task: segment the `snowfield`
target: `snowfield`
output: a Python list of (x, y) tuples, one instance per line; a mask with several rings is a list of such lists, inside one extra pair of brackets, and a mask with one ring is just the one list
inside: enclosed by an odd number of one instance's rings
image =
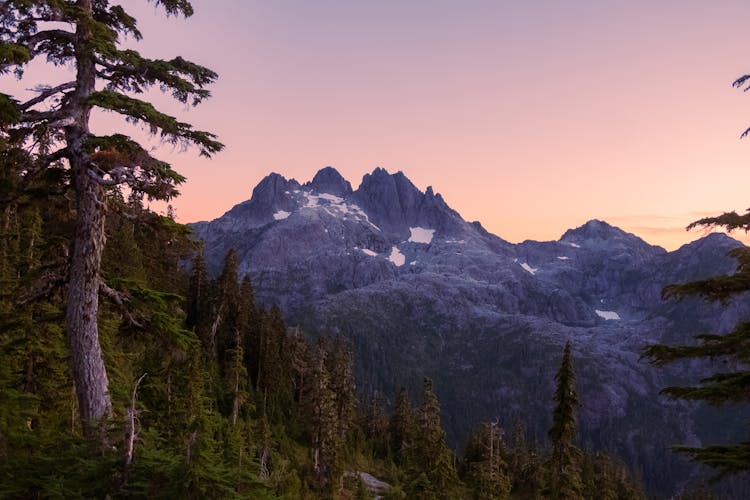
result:
[(419, 227), (410, 227), (410, 231), (411, 235), (407, 242), (428, 244), (432, 241), (434, 234), (435, 230)]

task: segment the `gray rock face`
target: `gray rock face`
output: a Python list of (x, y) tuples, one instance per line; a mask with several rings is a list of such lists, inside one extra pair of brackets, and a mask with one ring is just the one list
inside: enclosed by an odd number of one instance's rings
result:
[(727, 308), (695, 301), (663, 302), (659, 296), (664, 285), (733, 271), (737, 264), (726, 253), (741, 244), (725, 235), (710, 235), (670, 253), (602, 221), (593, 220), (564, 234), (559, 241), (511, 244), (487, 232), (479, 222), (468, 223), (430, 188), (421, 193), (403, 174), (378, 169), (365, 176), (357, 191), (332, 168), (326, 167), (305, 185), (272, 173), (254, 189), (251, 200), (240, 204), (215, 221), (192, 224), (197, 236), (204, 239), (208, 269), (217, 274), (230, 247), (238, 252), (241, 274), (250, 274), (258, 301), (279, 304), (289, 324), (299, 324), (311, 335), (330, 334), (348, 337), (357, 356), (358, 383), (364, 396), (377, 390), (392, 395), (403, 385), (417, 390), (423, 376), (433, 377), (444, 411), (444, 422), (454, 443), (460, 445), (469, 430), (482, 420), (497, 419), (510, 429), (518, 418), (526, 421), (531, 437), (544, 441), (549, 424), (554, 374), (566, 340), (572, 339), (581, 403), (581, 443), (622, 456), (657, 495), (667, 495), (693, 472), (666, 448), (678, 442), (723, 440), (738, 426), (731, 421), (716, 427), (717, 416), (659, 397), (659, 390), (668, 384), (697, 382), (698, 372), (709, 368), (696, 363), (689, 368), (656, 369), (639, 360), (641, 348), (652, 342), (687, 342), (693, 334), (729, 330), (738, 320), (750, 317), (747, 303), (739, 302)]
[(325, 167), (316, 173), (312, 181), (304, 185), (316, 193), (329, 193), (343, 198), (349, 196), (352, 192), (351, 184), (347, 181), (332, 167)]

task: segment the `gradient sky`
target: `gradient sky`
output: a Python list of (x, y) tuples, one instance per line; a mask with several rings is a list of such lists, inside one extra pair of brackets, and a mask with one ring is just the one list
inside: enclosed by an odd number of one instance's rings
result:
[[(480, 220), (487, 229), (510, 241), (557, 239), (567, 229), (598, 217), (670, 249), (703, 235), (698, 230), (687, 234), (682, 228), (697, 217), (750, 208), (750, 141), (738, 137), (750, 123), (750, 96), (730, 86), (735, 78), (750, 71), (750, 53), (746, 45), (750, 6), (746, 1), (651, 1), (467, 0), (192, 0), (197, 13), (191, 19), (167, 18), (142, 0), (126, 0), (122, 4), (138, 17), (145, 40), (135, 45), (145, 56), (167, 58), (180, 55), (215, 69), (220, 75), (211, 99), (192, 111), (153, 95), (160, 107), (217, 134), (227, 147), (211, 161), (164, 146), (159, 153), (189, 179), (173, 204), (180, 222), (213, 219), (250, 196), (253, 185), (272, 170), (305, 183), (321, 167), (332, 165), (355, 185), (377, 166), (404, 173), (422, 190), (431, 184), (466, 220)], [(3, 77), (2, 89), (20, 85)]]

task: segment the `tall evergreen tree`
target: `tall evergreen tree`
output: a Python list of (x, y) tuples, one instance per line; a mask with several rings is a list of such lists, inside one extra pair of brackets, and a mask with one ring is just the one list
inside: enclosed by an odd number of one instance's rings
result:
[(225, 374), (229, 361), (229, 351), (235, 343), (237, 332), (240, 327), (241, 314), (240, 309), (240, 285), (238, 281), (238, 262), (235, 250), (231, 249), (226, 255), (222, 271), (215, 285), (215, 296), (213, 302), (213, 308), (212, 321), (208, 337), (209, 349), (219, 363), (221, 374)]
[(391, 449), (394, 455), (394, 460), (398, 465), (406, 466), (409, 461), (409, 455), (413, 449), (416, 431), (415, 412), (408, 395), (407, 389), (402, 387), (398, 394), (394, 411), (390, 419), (389, 427), (390, 431)]
[(366, 408), (362, 416), (362, 427), (374, 457), (383, 459), (389, 457), (390, 448), (389, 425), (389, 418), (386, 412), (386, 399), (380, 394), (376, 394), (370, 403)]
[(522, 422), (518, 421), (515, 426), (512, 438), (512, 444), (508, 454), (508, 462), (509, 470), (512, 480), (511, 490), (514, 498), (539, 498), (542, 487), (542, 464), (537, 450), (528, 448), (526, 440), (526, 431)]
[(337, 431), (339, 439), (343, 441), (354, 422), (357, 411), (356, 389), (354, 379), (353, 355), (349, 346), (342, 339), (336, 339), (329, 342), (329, 355), (326, 360), (331, 380), (331, 389), (334, 394), (336, 411)]
[(572, 360), (572, 348), (569, 340), (565, 346), (561, 364), (555, 378), (557, 384), (554, 396), (555, 406), (552, 426), (549, 431), (552, 448), (550, 463), (550, 469), (549, 494), (551, 498), (560, 499), (576, 499), (581, 497), (581, 482), (578, 458), (579, 452), (575, 446), (576, 432), (576, 415), (578, 404)]
[(313, 476), (313, 485), (319, 489), (331, 489), (336, 472), (336, 461), (338, 449), (341, 442), (338, 433), (337, 413), (335, 395), (332, 389), (332, 383), (330, 372), (326, 366), (326, 359), (329, 355), (321, 340), (315, 348), (309, 349), (308, 354), (309, 373), (306, 379), (306, 386), (303, 392), (303, 404), (305, 420), (307, 424), (307, 432), (309, 436)]
[(211, 316), (211, 286), (202, 249), (196, 255), (192, 262), (186, 308), (186, 326), (195, 331), (196, 335), (200, 338), (204, 346), (208, 345), (208, 333), (210, 328)]
[[(108, 378), (99, 341), (98, 317), (101, 261), (105, 238), (106, 190), (115, 186), (123, 186), (156, 199), (168, 199), (177, 193), (175, 186), (184, 180), (169, 164), (156, 159), (135, 141), (122, 134), (103, 136), (94, 134), (90, 127), (91, 112), (96, 108), (119, 113), (130, 121), (143, 123), (167, 141), (197, 145), (201, 153), (208, 156), (223, 149), (212, 134), (195, 130), (190, 125), (158, 111), (149, 103), (128, 95), (142, 93), (155, 85), (183, 103), (196, 105), (210, 94), (204, 87), (216, 79), (214, 72), (178, 57), (169, 61), (146, 59), (135, 51), (119, 48), (124, 36), (141, 39), (136, 20), (119, 5), (112, 5), (106, 0), (64, 0), (48, 1), (8, 0), (0, 4), (0, 74), (12, 70), (20, 79), (26, 63), (43, 56), (50, 64), (70, 66), (75, 72), (75, 79), (55, 86), (38, 86), (34, 97), (24, 102), (0, 93), (0, 127), (4, 142), (17, 150), (31, 143), (30, 167), (21, 182), (27, 184), (51, 166), (64, 167), (76, 198), (76, 223), (71, 258), (65, 323), (81, 421), (87, 430), (111, 412)], [(192, 15), (192, 7), (187, 0), (154, 0), (170, 14)]]
[(416, 432), (411, 475), (413, 479), (410, 488), (412, 493), (427, 498), (454, 498), (459, 481), (453, 462), (453, 456), (445, 441), (445, 432), (441, 427), (440, 406), (430, 378), (425, 378), (423, 382), (422, 403), (416, 414)]
[[(725, 366), (737, 366), (731, 371), (723, 371), (704, 378), (692, 386), (674, 386), (665, 388), (662, 393), (672, 398), (707, 402), (716, 406), (750, 402), (750, 371), (746, 368), (750, 362), (750, 322), (740, 322), (728, 333), (723, 335), (708, 333), (696, 336), (697, 344), (680, 346), (650, 345), (644, 349), (643, 356), (658, 366), (693, 359), (723, 360)], [(696, 296), (709, 302), (727, 304), (733, 299), (750, 290), (750, 247), (739, 247), (728, 254), (735, 258), (738, 264), (735, 273), (682, 284), (669, 285), (662, 290), (662, 299), (679, 299)], [(674, 449), (718, 470), (719, 476), (750, 471), (750, 440), (732, 444), (697, 447), (678, 446)], [(722, 227), (730, 232), (737, 230), (750, 231), (750, 210), (743, 214), (731, 212), (698, 220), (688, 225), (687, 231), (696, 227), (711, 228)], [(750, 75), (744, 75), (733, 82), (734, 87), (748, 89)], [(741, 134), (743, 138), (750, 134), (750, 127)]]
[(477, 500), (504, 500), (509, 498), (511, 486), (511, 478), (508, 470), (503, 443), (503, 429), (495, 422), (485, 422), (471, 435), (464, 454), (463, 473), (464, 481), (471, 490), (473, 498)]

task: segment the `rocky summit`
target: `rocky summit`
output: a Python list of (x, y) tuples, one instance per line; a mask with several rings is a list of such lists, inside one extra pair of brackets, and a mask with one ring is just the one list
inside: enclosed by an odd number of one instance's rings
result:
[(729, 330), (738, 320), (750, 317), (750, 309), (740, 302), (726, 306), (705, 304), (696, 300), (662, 302), (661, 289), (666, 285), (734, 271), (737, 263), (726, 254), (741, 243), (722, 234), (712, 234), (671, 253), (597, 219), (566, 232), (559, 241), (510, 243), (486, 231), (479, 222), (467, 222), (429, 187), (423, 193), (401, 172), (391, 174), (380, 168), (365, 176), (356, 191), (334, 168), (326, 167), (305, 184), (270, 173), (253, 190), (252, 197), (213, 221), (192, 223), (196, 236), (204, 240), (208, 269), (217, 274), (229, 249), (237, 250), (240, 275), (250, 275), (259, 302), (279, 305), (289, 325), (298, 325), (309, 335), (345, 336), (355, 350), (359, 390), (365, 401), (377, 393), (393, 396), (402, 385), (415, 391), (424, 376), (432, 377), (441, 400), (445, 425), (455, 446), (462, 446), (468, 431), (482, 421), (497, 420), (508, 430), (521, 418), (529, 422), (528, 438), (544, 444), (550, 423), (554, 375), (566, 340), (572, 340), (580, 401), (579, 438), (583, 444), (622, 456), (654, 495), (670, 495), (689, 482), (697, 470), (667, 449), (672, 445), (723, 442), (741, 430), (737, 415), (664, 399), (658, 392), (667, 385), (695, 382), (712, 368), (700, 363), (657, 369), (640, 360), (640, 352), (646, 344), (687, 342), (695, 334)]

